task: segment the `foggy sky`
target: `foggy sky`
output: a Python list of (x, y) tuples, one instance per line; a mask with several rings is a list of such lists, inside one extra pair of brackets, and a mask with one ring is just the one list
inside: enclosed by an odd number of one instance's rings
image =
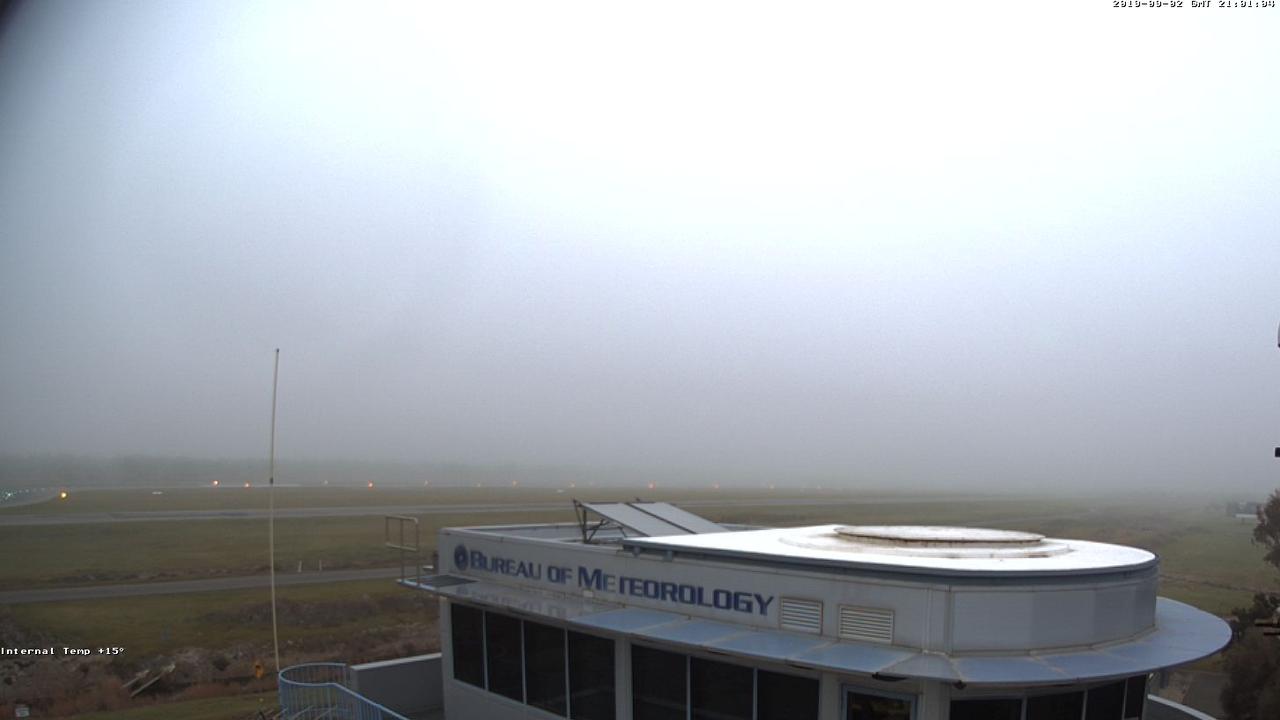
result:
[(294, 458), (703, 469), (707, 471), (953, 487), (1275, 487), (1280, 426), (1280, 12), (1117, 10), (1104, 3), (819, 8), (553, 5), (437, 7), (422, 4), (60, 1), (10, 6), (0, 33), (0, 452), (260, 457), (266, 454), (273, 348), (282, 348), (278, 452)]

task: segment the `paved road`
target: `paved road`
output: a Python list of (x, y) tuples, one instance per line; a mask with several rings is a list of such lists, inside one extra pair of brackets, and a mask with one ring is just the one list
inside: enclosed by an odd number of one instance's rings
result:
[[(559, 511), (567, 513), (570, 509), (569, 500), (555, 502), (377, 506), (288, 508), (275, 510), (277, 519), (404, 515), (474, 514), (547, 511)], [(266, 520), (268, 511), (260, 509), (230, 509), (226, 510), (152, 511), (130, 511), (44, 515), (0, 514), (0, 526), (38, 526), (100, 523), (229, 520)], [(915, 500), (909, 498), (848, 500), (820, 497), (816, 498), (778, 498), (747, 500), (712, 500), (676, 501), (676, 505), (686, 508), (701, 507), (795, 507), (840, 504), (869, 504), (915, 502), (934, 502), (937, 498), (923, 497)]]
[[(269, 587), (269, 575), (255, 575), (197, 580), (59, 588), (7, 591), (0, 592), (0, 605), (130, 597), (137, 596), (179, 594)], [(399, 567), (384, 568), (276, 574), (277, 587), (399, 577)]]
[(53, 489), (36, 488), (34, 489), (6, 490), (0, 490), (0, 509), (37, 504), (51, 501), (57, 497), (58, 491)]

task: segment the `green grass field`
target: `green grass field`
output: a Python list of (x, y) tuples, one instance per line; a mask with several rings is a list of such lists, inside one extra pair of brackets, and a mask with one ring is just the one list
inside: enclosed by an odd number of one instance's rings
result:
[[(274, 503), (280, 509), (314, 507), (362, 507), (412, 505), (446, 505), (483, 503), (564, 502), (568, 507), (570, 498), (578, 496), (595, 500), (632, 500), (638, 495), (648, 498), (660, 495), (664, 500), (721, 499), (728, 497), (794, 497), (818, 493), (814, 491), (791, 491), (737, 490), (687, 489), (651, 491), (646, 488), (555, 488), (495, 485), (483, 487), (336, 487), (330, 486), (276, 487)], [(0, 515), (44, 515), (121, 512), (268, 509), (268, 489), (264, 484), (248, 488), (242, 486), (165, 488), (160, 490), (141, 488), (69, 490), (67, 499), (13, 507), (0, 506)]]
[[(696, 511), (715, 520), (764, 525), (796, 525), (832, 522), (984, 525), (1143, 547), (1161, 555), (1164, 594), (1221, 614), (1248, 602), (1252, 592), (1277, 588), (1276, 574), (1261, 562), (1261, 549), (1250, 543), (1251, 525), (1234, 520), (1200, 500), (1164, 500), (1160, 504), (1128, 498), (1060, 499), (978, 497), (937, 499), (866, 497), (825, 493), (818, 504), (798, 506), (736, 505), (726, 492), (688, 491), (680, 499), (725, 501), (723, 506), (698, 506)], [(0, 567), (0, 587), (25, 588), (209, 578), (266, 572), (267, 527), (261, 520), (201, 520), (176, 522), (104, 523), (45, 526), (0, 526), (0, 544), (8, 558)], [(276, 566), (281, 573), (295, 571), (300, 562), (306, 570), (389, 566), (397, 563), (396, 555), (383, 547), (383, 520), (378, 515), (276, 520)], [(501, 491), (451, 488), (440, 504), (499, 502), (563, 503), (562, 509), (421, 516), (424, 557), (430, 553), (439, 527), (574, 520), (567, 496), (549, 489), (506, 488)], [(291, 507), (359, 506), (362, 496), (368, 505), (404, 504), (419, 491), (402, 489), (363, 491), (353, 489), (291, 488), (278, 491)], [(158, 496), (132, 491), (96, 491), (79, 500), (85, 508), (176, 510), (190, 507), (203, 496), (222, 496), (222, 491), (195, 489)], [(773, 493), (738, 493), (733, 498), (768, 499)], [(236, 501), (254, 493), (236, 494), (229, 494)], [(246, 507), (232, 502), (222, 509)]]
[[(49, 526), (0, 526), (0, 546), (8, 557), (0, 567), (0, 585), (9, 589), (206, 578), (266, 572), (267, 525), (262, 520), (189, 520), (167, 522), (95, 523)], [(533, 509), (521, 512), (437, 514), (421, 516), (422, 541), (429, 552), (439, 527), (574, 520), (568, 495), (552, 489), (507, 488), (484, 489), (452, 488), (431, 492), (424, 501), (424, 491), (403, 489), (282, 488), (277, 491), (278, 507), (391, 507), (428, 503), (440, 506), (486, 503), (557, 504), (559, 509)], [(276, 521), (277, 568), (292, 572), (300, 561), (306, 569), (375, 567), (396, 564), (396, 556), (383, 547), (383, 519), (375, 515), (321, 518), (283, 518)], [(201, 488), (153, 494), (137, 490), (96, 490), (72, 493), (70, 499), (41, 505), (46, 514), (62, 511), (70, 518), (82, 513), (152, 511), (262, 509), (266, 492)], [(801, 508), (761, 508), (745, 514), (734, 509), (735, 499), (768, 500), (787, 494), (760, 492), (691, 491), (661, 494), (662, 499), (724, 502), (724, 507), (699, 507), (698, 511), (714, 518), (760, 522), (780, 520), (796, 523), (867, 517), (884, 509), (905, 520), (926, 504), (851, 506), (848, 495), (822, 494), (813, 506)], [(983, 504), (982, 503), (936, 504), (958, 518), (991, 516), (974, 510)], [(592, 494), (592, 499), (631, 499), (634, 494), (613, 490)], [(1012, 512), (1026, 512), (1018, 505)]]
[[(232, 591), (16, 605), (6, 611), (23, 628), (57, 637), (59, 641), (73, 647), (116, 646), (126, 648), (122, 659), (141, 661), (187, 648), (269, 647), (271, 636), (269, 594), (266, 588)], [(400, 587), (392, 581), (379, 580), (278, 588), (278, 621), (283, 654), (343, 646), (352, 636), (378, 628), (433, 624), (437, 607), (433, 597)], [(342, 658), (357, 663), (365, 658)]]
[[(0, 708), (17, 698), (31, 699), (23, 690), (32, 686), (52, 687), (56, 704), (40, 709), (61, 717), (100, 707), (136, 706), (128, 710), (96, 713), (86, 717), (121, 718), (185, 717), (240, 718), (258, 709), (260, 696), (269, 708), (275, 705), (274, 694), (239, 697), (209, 697), (259, 691), (270, 686), (273, 661), (269, 592), (265, 589), (20, 605), (0, 608), (0, 629), (9, 641), (24, 646), (123, 647), (123, 654), (110, 658), (94, 657), (85, 662), (69, 657), (44, 658), (23, 670), (6, 667), (4, 675), (16, 674), (16, 683), (0, 688)], [(436, 600), (426, 594), (405, 589), (388, 580), (278, 588), (278, 614), (281, 666), (318, 661), (364, 662), (424, 653), (438, 648)], [(121, 682), (140, 669), (158, 667), (176, 662), (176, 671), (139, 699), (127, 699), (119, 692)], [(268, 668), (267, 678), (253, 679), (255, 661)], [(89, 684), (79, 679), (86, 666), (92, 666)]]
[[(1280, 589), (1280, 575), (1261, 562), (1262, 550), (1249, 542), (1252, 525), (1232, 519), (1205, 499), (1080, 498), (867, 496), (835, 493), (699, 492), (643, 494), (656, 499), (717, 501), (693, 510), (721, 522), (784, 526), (826, 523), (958, 524), (1034, 531), (1052, 536), (1121, 543), (1149, 549), (1161, 556), (1162, 594), (1222, 615), (1248, 602), (1254, 590)], [(205, 578), (266, 572), (266, 523), (260, 520), (202, 520), (179, 522), (86, 523), (46, 526), (0, 526), (0, 545), (7, 560), (0, 564), (0, 588), (17, 588)], [(248, 656), (265, 657), (270, 647), (270, 617), (266, 590), (238, 590), (180, 595), (0, 606), (0, 626), (70, 645), (126, 647), (122, 667), (137, 667), (162, 658), (188, 656), (192, 647), (237, 658), (241, 672)], [(388, 658), (435, 648), (435, 601), (386, 580), (280, 587), (279, 616), (283, 663), (332, 659), (355, 662)], [(409, 489), (281, 488), (279, 507), (332, 507), (486, 503), (563, 503), (562, 509), (422, 516), (424, 551), (429, 554), (439, 527), (574, 520), (567, 493), (531, 488), (453, 489), (438, 494)], [(323, 560), (326, 569), (395, 565), (396, 555), (383, 547), (383, 518), (376, 516), (278, 519), (276, 526), (277, 564), (282, 572), (292, 571), (300, 560), (311, 571)], [(152, 494), (148, 491), (101, 491), (74, 493), (67, 501), (41, 505), (42, 512), (78, 513), (258, 507), (266, 493), (204, 488)], [(255, 711), (256, 695), (243, 698), (194, 700), (181, 704), (181, 717), (234, 718)], [(80, 717), (124, 720), (174, 716), (168, 704)], [(742, 504), (737, 499), (759, 500), (774, 497), (813, 497), (816, 503), (794, 506)], [(592, 499), (630, 499), (634, 492), (590, 493)]]
[[(213, 521), (116, 523), (13, 527), (0, 527), (0, 544), (8, 558), (0, 568), (0, 586), (7, 589), (192, 579), (265, 573), (269, 564), (267, 525), (263, 521), (231, 520)], [(276, 555), (278, 572), (295, 572), (300, 561), (306, 570), (331, 569), (390, 566), (397, 564), (397, 555), (383, 546), (384, 524), (380, 516), (276, 520)], [(432, 515), (423, 517), (422, 538), (428, 558), (438, 528), (448, 524), (488, 524), (500, 522), (572, 520), (572, 512), (566, 507), (565, 511), (516, 514)]]

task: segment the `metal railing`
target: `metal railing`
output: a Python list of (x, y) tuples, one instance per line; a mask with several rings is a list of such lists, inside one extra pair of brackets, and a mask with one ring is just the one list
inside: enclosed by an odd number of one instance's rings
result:
[[(408, 578), (406, 571), (406, 554), (411, 552), (414, 569), (414, 586), (421, 586), (422, 572), (420, 528), (418, 519), (410, 516), (386, 515), (384, 519), (384, 547), (398, 551), (400, 570), (400, 582), (404, 583)], [(412, 524), (412, 545), (408, 544), (410, 539), (406, 535), (406, 524)], [(394, 521), (397, 525), (398, 536), (392, 531), (391, 526)]]
[(282, 711), (281, 720), (410, 720), (404, 716), (359, 694), (351, 689), (353, 677), (350, 667), (341, 663), (311, 663), (284, 668), (279, 673), (279, 698)]

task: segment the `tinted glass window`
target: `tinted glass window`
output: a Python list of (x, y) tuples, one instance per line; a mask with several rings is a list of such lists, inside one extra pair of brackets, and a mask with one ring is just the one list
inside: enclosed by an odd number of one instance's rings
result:
[(666, 652), (640, 646), (632, 646), (632, 676), (633, 720), (686, 720), (686, 656), (679, 654)]
[(615, 696), (614, 641), (574, 632), (568, 632), (569, 656), (570, 717), (576, 720), (615, 720)]
[(1086, 720), (1120, 720), (1124, 698), (1125, 682), (1121, 681), (1114, 683), (1089, 689), (1086, 698)]
[(483, 615), (481, 610), (464, 605), (452, 604), (450, 608), (454, 679), (484, 688), (483, 628), (482, 621)]
[(508, 616), (487, 612), (485, 616), (485, 628), (488, 682), (488, 690), (518, 700), (523, 701), (521, 662), (521, 632), (519, 620)]
[(752, 668), (696, 658), (691, 658), (689, 684), (692, 715), (692, 720), (753, 720), (753, 673)]
[(1022, 700), (1018, 698), (1008, 698), (1004, 699), (976, 699), (951, 701), (950, 720), (1021, 720)]
[(1026, 720), (1080, 720), (1083, 707), (1083, 692), (1072, 692), (1051, 695), (1035, 696), (1027, 698), (1027, 705)]
[(846, 695), (846, 720), (911, 720), (911, 706), (909, 701), (905, 700), (849, 691)]
[(1129, 678), (1126, 683), (1126, 694), (1124, 706), (1124, 718), (1141, 718), (1146, 696), (1146, 683), (1147, 677), (1143, 675)]
[(770, 672), (761, 670), (757, 672), (757, 720), (817, 720), (819, 703), (819, 684), (817, 679)]
[(525, 689), (527, 703), (542, 709), (562, 716), (566, 714), (566, 654), (564, 630), (525, 620), (524, 626)]

